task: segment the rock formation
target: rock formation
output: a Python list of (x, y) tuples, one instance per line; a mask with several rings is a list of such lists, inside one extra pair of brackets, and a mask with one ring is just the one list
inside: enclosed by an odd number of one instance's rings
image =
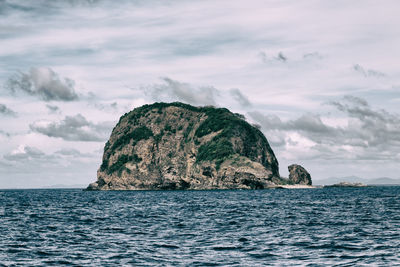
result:
[(260, 130), (246, 122), (243, 115), (233, 113), (224, 108), (206, 107), (196, 107), (181, 103), (155, 103), (137, 108), (121, 117), (104, 148), (103, 161), (97, 173), (97, 181), (88, 186), (87, 190), (148, 190), (183, 189), (259, 189), (271, 187), (283, 182), (279, 174), (278, 162), (267, 140)]
[(293, 165), (288, 166), (289, 174), (289, 182), (292, 184), (311, 185), (312, 185), (312, 182), (310, 174), (301, 166), (296, 164), (291, 164)]
[(180, 103), (156, 103), (137, 108), (121, 117), (104, 148), (103, 161), (97, 175), (97, 181), (89, 185), (88, 190), (129, 190), (152, 189), (220, 189), (237, 188), (252, 189), (269, 187), (280, 179), (277, 160), (264, 135), (256, 128), (247, 123), (241, 115), (232, 113), (228, 109), (209, 107), (195, 107)]

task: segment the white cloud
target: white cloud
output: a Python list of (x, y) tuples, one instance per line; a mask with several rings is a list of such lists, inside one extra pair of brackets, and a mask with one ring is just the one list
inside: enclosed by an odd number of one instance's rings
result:
[(21, 145), (16, 149), (11, 152), (11, 153), (4, 155), (4, 158), (10, 161), (16, 161), (18, 162), (26, 160), (36, 159), (41, 158), (45, 156), (45, 154), (37, 148), (23, 145)]

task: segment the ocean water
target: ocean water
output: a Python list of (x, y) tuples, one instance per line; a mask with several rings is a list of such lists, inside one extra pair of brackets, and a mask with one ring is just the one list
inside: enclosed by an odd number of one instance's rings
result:
[(276, 189), (252, 191), (231, 190), (227, 191), (166, 191), (88, 192), (80, 190), (0, 190), (0, 266), (60, 266), (64, 265), (93, 266), (258, 266), (291, 266), (295, 265), (314, 266), (400, 266), (400, 187), (372, 187), (368, 188), (338, 188), (283, 190)]

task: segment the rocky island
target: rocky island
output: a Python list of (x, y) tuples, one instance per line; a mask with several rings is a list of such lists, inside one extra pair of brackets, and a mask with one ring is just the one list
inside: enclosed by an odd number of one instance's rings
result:
[(139, 107), (121, 117), (104, 148), (102, 163), (97, 173), (97, 181), (89, 185), (87, 190), (157, 190), (202, 189), (260, 189), (274, 187), (279, 185), (296, 184), (311, 185), (311, 176), (300, 166), (295, 168), (288, 179), (280, 178), (278, 162), (266, 138), (260, 130), (246, 122), (243, 115), (232, 113), (227, 109), (208, 106), (204, 107), (197, 107), (177, 102), (172, 103), (156, 103)]
[(368, 186), (362, 183), (357, 182), (355, 183), (345, 182), (341, 182), (336, 184), (330, 185), (326, 185), (323, 187), (366, 187)]

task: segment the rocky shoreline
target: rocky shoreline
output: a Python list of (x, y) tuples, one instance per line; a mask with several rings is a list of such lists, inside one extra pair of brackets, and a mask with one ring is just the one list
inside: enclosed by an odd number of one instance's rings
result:
[(318, 187), (310, 185), (302, 185), (298, 184), (296, 185), (278, 185), (274, 188), (290, 189), (313, 189), (318, 188)]

